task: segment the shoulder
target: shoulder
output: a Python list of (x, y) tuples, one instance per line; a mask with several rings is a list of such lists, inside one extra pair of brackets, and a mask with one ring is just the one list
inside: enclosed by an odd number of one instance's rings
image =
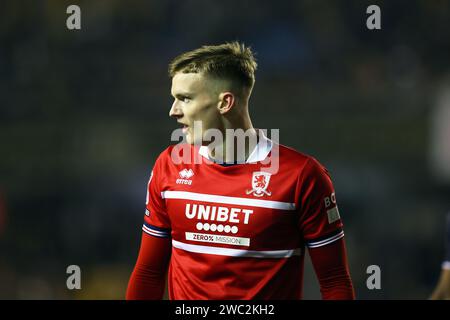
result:
[(304, 153), (283, 145), (279, 145), (280, 169), (291, 173), (296, 176), (298, 186), (302, 187), (314, 185), (331, 186), (332, 182), (331, 176), (327, 168), (313, 156)]
[(292, 148), (280, 145), (280, 161), (283, 161), (283, 157), (290, 159), (289, 161), (291, 168), (290, 172), (296, 172), (296, 193), (302, 196), (304, 202), (306, 198), (313, 197), (310, 199), (316, 199), (328, 196), (334, 192), (334, 186), (329, 172), (325, 166), (312, 156), (298, 151)]
[(283, 145), (279, 144), (279, 154), (280, 160), (290, 165), (300, 168), (303, 173), (307, 172), (308, 173), (324, 173), (328, 174), (328, 170), (314, 157), (312, 156), (298, 151), (293, 148)]

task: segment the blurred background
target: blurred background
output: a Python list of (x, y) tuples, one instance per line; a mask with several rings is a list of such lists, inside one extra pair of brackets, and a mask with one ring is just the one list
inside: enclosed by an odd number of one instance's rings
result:
[[(167, 116), (172, 102), (166, 64), (179, 53), (204, 45), (234, 40), (244, 41), (256, 51), (259, 65), (256, 84), (250, 106), (254, 125), (259, 128), (279, 128), (281, 143), (318, 158), (331, 172), (345, 226), (350, 267), (358, 299), (427, 299), (436, 283), (444, 253), (444, 223), (446, 213), (450, 208), (450, 1), (262, 1), (252, 0), (120, 1), (116, 0), (76, 1), (44, 1), (2, 0), (0, 4), (0, 299), (122, 299), (139, 249), (147, 183), (154, 160), (170, 143), (170, 133), (178, 126)], [(304, 296), (307, 300), (320, 298), (317, 282), (307, 259)], [(75, 3), (81, 7), (81, 30), (66, 29), (66, 7)], [(81, 266), (81, 290), (66, 289), (66, 267), (73, 264)], [(373, 3), (381, 7), (381, 30), (368, 30), (366, 8)], [(366, 268), (374, 264), (381, 267), (381, 290), (368, 290)]]

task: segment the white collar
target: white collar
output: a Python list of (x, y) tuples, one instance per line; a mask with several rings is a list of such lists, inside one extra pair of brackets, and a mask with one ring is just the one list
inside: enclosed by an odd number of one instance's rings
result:
[[(273, 142), (265, 136), (264, 132), (260, 130), (256, 130), (259, 136), (259, 140), (257, 144), (249, 156), (245, 163), (255, 163), (264, 160), (268, 155), (272, 149), (273, 145)], [(200, 146), (199, 150), (199, 154), (208, 160), (213, 161), (209, 156), (208, 150), (208, 146)]]

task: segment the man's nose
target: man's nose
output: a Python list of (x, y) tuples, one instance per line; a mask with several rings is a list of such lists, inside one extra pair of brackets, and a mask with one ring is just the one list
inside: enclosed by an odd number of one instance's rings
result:
[(178, 117), (182, 116), (181, 108), (178, 105), (176, 101), (172, 104), (172, 106), (169, 112), (169, 116), (172, 117)]

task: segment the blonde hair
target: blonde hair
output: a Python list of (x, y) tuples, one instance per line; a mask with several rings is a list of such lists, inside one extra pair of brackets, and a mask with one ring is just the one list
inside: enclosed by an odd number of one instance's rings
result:
[(217, 45), (205, 45), (197, 49), (183, 53), (172, 60), (169, 65), (169, 75), (172, 79), (176, 73), (202, 73), (207, 76), (220, 79), (228, 80), (237, 89), (243, 89), (250, 93), (255, 81), (255, 73), (257, 66), (256, 60), (250, 47), (248, 47), (241, 43), (235, 41)]

